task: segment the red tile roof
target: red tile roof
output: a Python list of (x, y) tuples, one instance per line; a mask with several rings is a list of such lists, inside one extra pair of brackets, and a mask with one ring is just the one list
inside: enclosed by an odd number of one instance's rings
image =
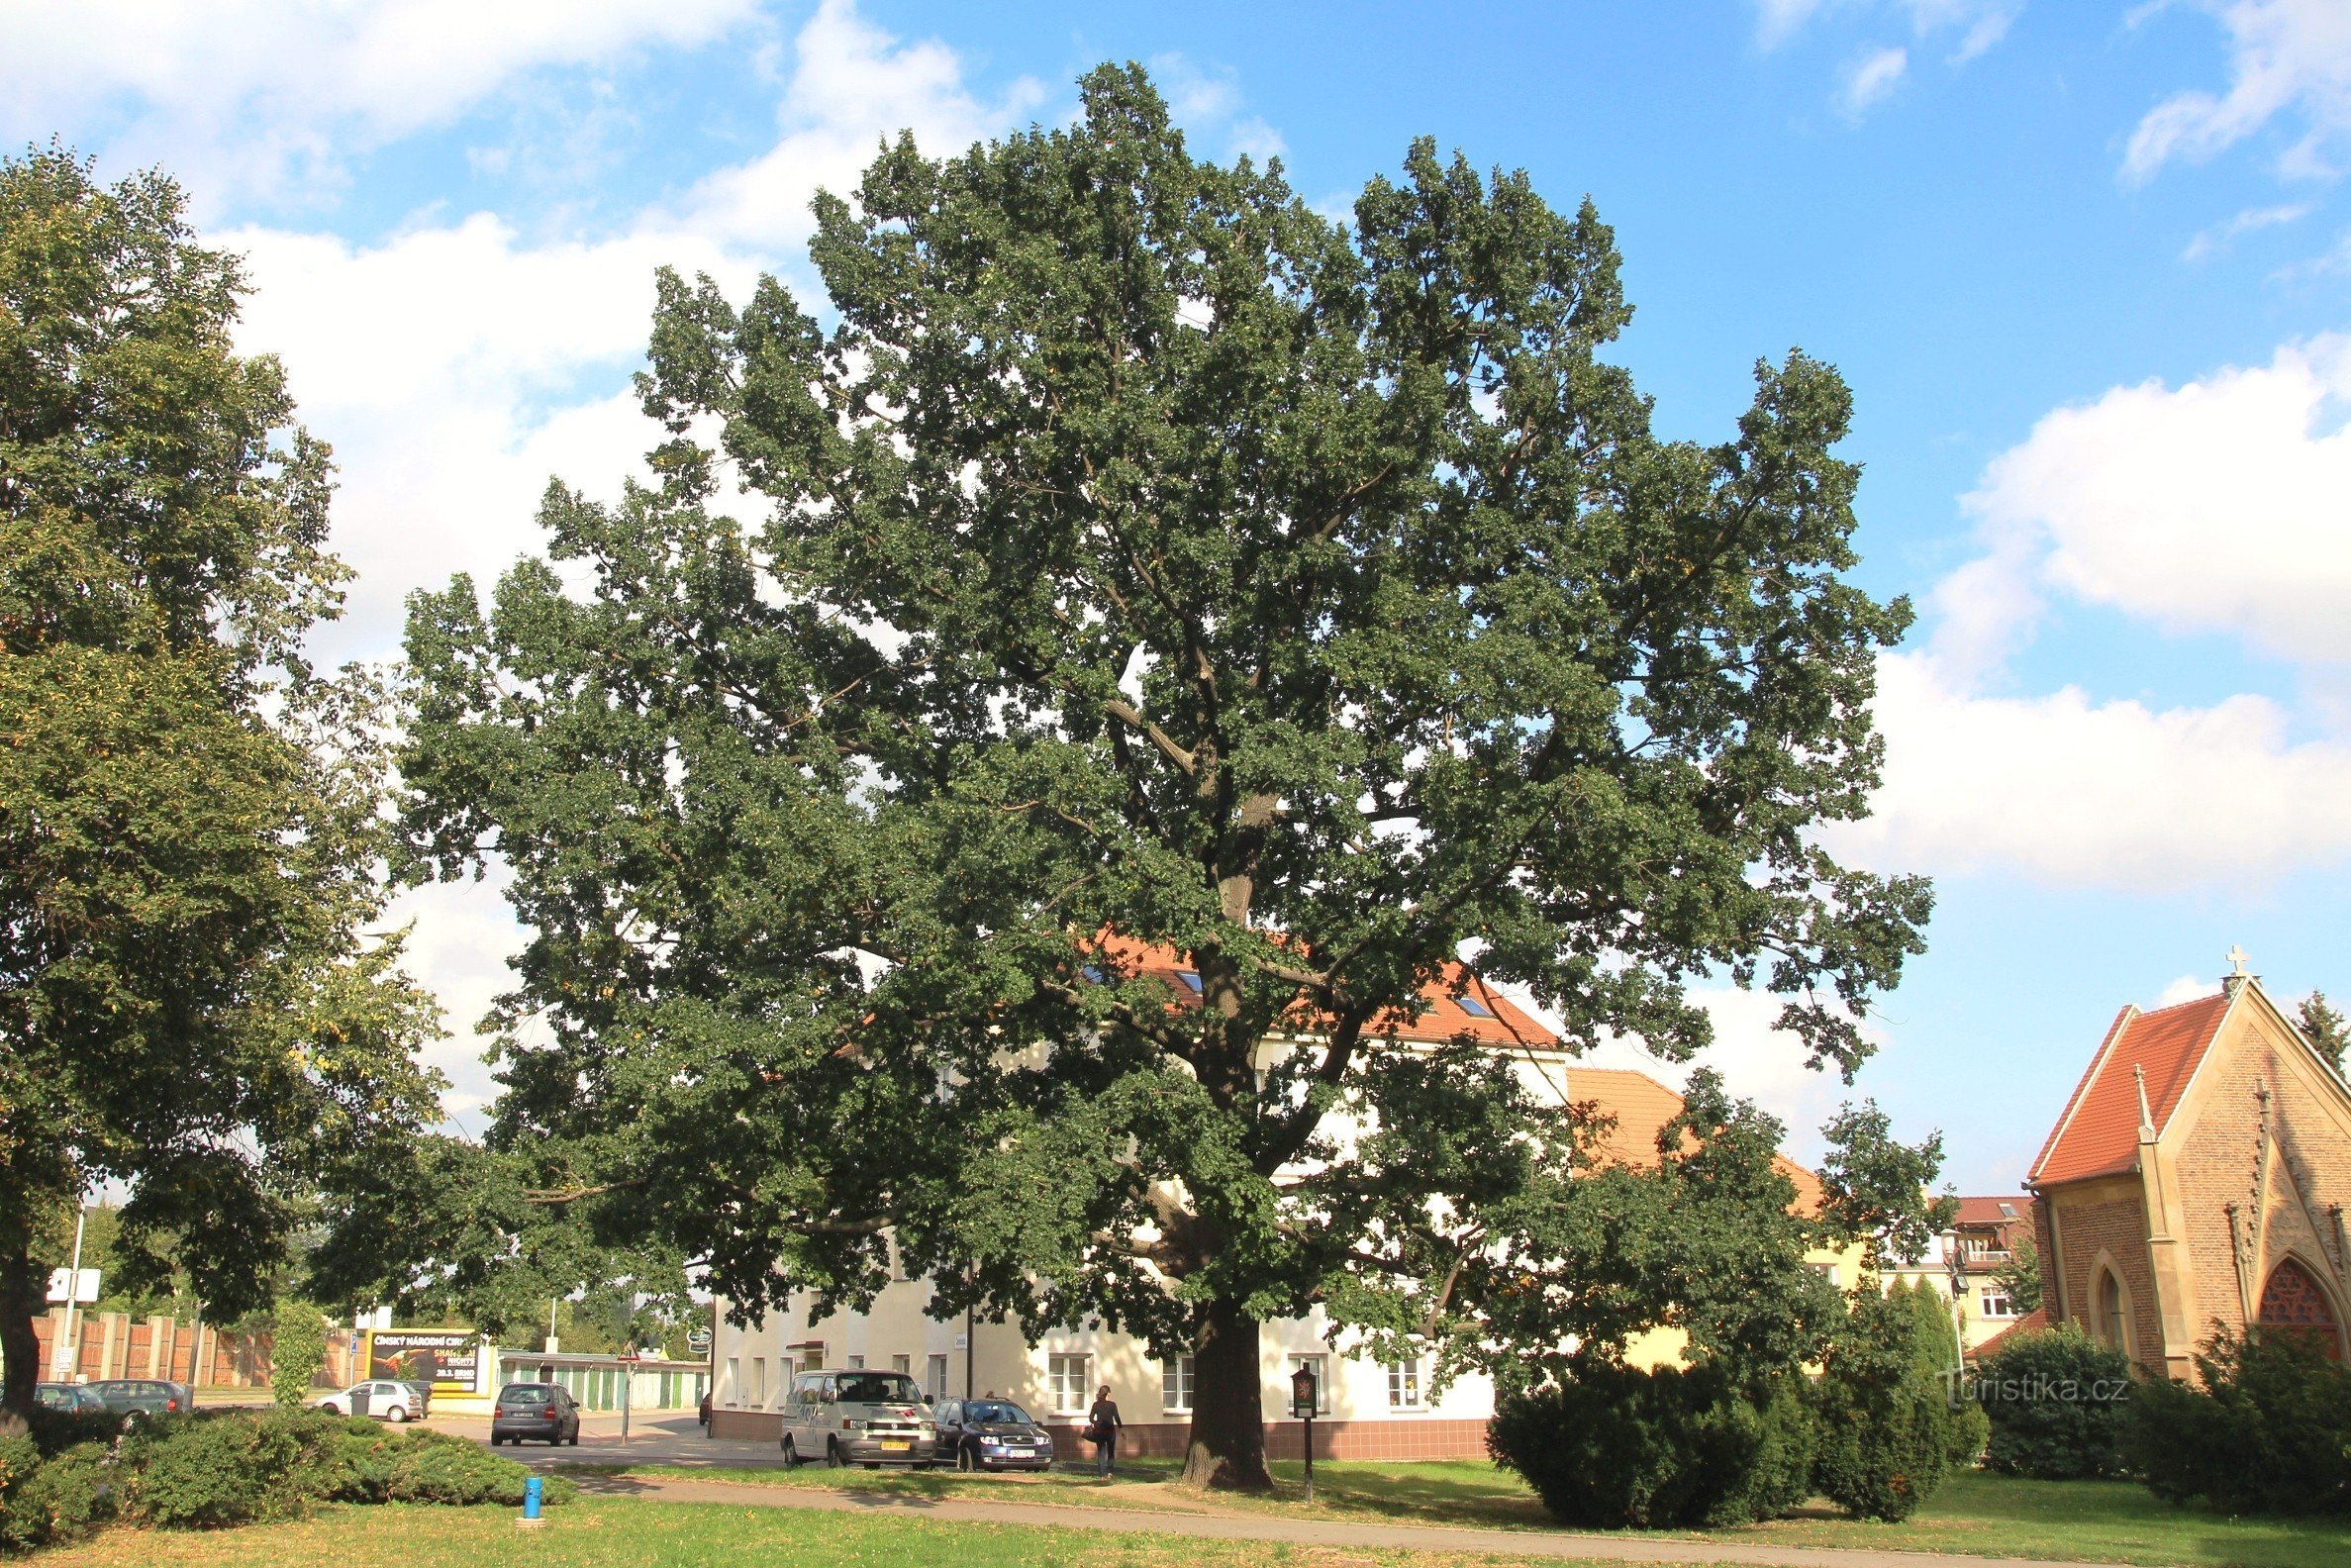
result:
[(2033, 1199), (2028, 1195), (2020, 1193), (2013, 1196), (1959, 1196), (1954, 1225), (1964, 1226), (1999, 1226), (2030, 1223)]
[[(1373, 1020), (1366, 1032), (1415, 1042), (1439, 1043), (1463, 1037), (1494, 1045), (1554, 1048), (1558, 1036), (1456, 961), (1420, 988), (1426, 1006), (1417, 1018), (1392, 1013)], [(1180, 1008), (1200, 1005), (1192, 965), (1172, 947), (1107, 933), (1098, 940), (1098, 950), (1114, 961), (1124, 974), (1161, 979)]]
[[(1685, 1109), (1682, 1097), (1665, 1084), (1635, 1070), (1590, 1068), (1571, 1065), (1566, 1070), (1568, 1099), (1574, 1103), (1589, 1103), (1615, 1124), (1599, 1140), (1598, 1149), (1605, 1159), (1636, 1167), (1653, 1165), (1658, 1157), (1658, 1132)], [(1797, 1206), (1809, 1214), (1816, 1214), (1825, 1195), (1816, 1175), (1782, 1155), (1775, 1155), (1775, 1167), (1797, 1187)]]
[(2016, 1320), (1968, 1353), (1971, 1358), (1982, 1358), (2004, 1349), (2011, 1338), (2051, 1328), (2051, 1322), (2045, 1308), (2036, 1308), (2034, 1311)]
[(2122, 1172), (2133, 1168), (2137, 1156), (2139, 1109), (2135, 1069), (2144, 1068), (2147, 1099), (2155, 1129), (2160, 1134), (2214, 1039), (2232, 999), (2224, 993), (2142, 1014), (2128, 1005), (2118, 1015), (2033, 1165), (2028, 1181), (2037, 1186)]

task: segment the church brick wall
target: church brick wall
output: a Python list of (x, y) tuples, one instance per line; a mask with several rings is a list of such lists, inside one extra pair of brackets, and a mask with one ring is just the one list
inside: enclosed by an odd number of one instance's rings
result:
[[(2261, 1112), (2258, 1089), (2266, 1084), (2272, 1094), (2272, 1121), (2292, 1154), (2296, 1179), (2322, 1220), (2331, 1206), (2351, 1207), (2351, 1143), (2312, 1093), (2301, 1064), (2282, 1061), (2284, 1049), (2249, 1020), (2239, 1023), (2205, 1065), (2208, 1081), (2199, 1086), (2196, 1121), (2182, 1144), (2176, 1167), (2185, 1232), (2198, 1282), (2194, 1334), (2201, 1347), (2216, 1323), (2241, 1332), (2244, 1321), (2227, 1204), (2249, 1212), (2255, 1194)], [(2262, 1268), (2276, 1262), (2276, 1246)], [(2338, 1263), (2329, 1251), (2322, 1264)], [(2333, 1239), (2321, 1232), (2322, 1245)]]
[(2130, 1297), (2132, 1351), (2139, 1360), (2160, 1362), (2162, 1338), (2152, 1268), (2146, 1245), (2147, 1225), (2143, 1203), (2119, 1181), (2100, 1184), (2102, 1191), (2076, 1196), (2059, 1191), (2056, 1226), (2062, 1243), (2067, 1315), (2095, 1333), (2093, 1288), (2101, 1251), (2106, 1253)]

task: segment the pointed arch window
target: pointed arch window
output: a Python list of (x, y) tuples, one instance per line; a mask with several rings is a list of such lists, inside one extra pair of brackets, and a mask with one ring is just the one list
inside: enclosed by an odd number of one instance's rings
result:
[(2271, 1273), (2263, 1289), (2256, 1320), (2262, 1329), (2291, 1333), (2332, 1360), (2342, 1358), (2341, 1336), (2333, 1307), (2321, 1285), (2299, 1260), (2290, 1257), (2281, 1261)]
[(2118, 1277), (2110, 1267), (2100, 1271), (2093, 1294), (2095, 1316), (2093, 1325), (2094, 1336), (2103, 1344), (2130, 1355), (2131, 1351), (2128, 1318), (2128, 1301)]

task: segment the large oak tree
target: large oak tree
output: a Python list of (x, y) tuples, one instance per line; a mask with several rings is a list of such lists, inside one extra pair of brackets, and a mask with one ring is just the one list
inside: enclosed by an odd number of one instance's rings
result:
[[(1927, 889), (1839, 866), (1813, 830), (1863, 813), (1880, 757), (1869, 715), (1875, 657), (1909, 618), (1850, 583), (1855, 468), (1835, 455), (1851, 407), (1838, 376), (1801, 353), (1758, 369), (1754, 404), (1717, 445), (1661, 440), (1630, 375), (1602, 356), (1628, 318), (1610, 230), (1421, 144), (1339, 224), (1300, 203), (1274, 167), (1196, 160), (1139, 69), (1103, 67), (1085, 79), (1080, 119), (940, 159), (887, 145), (853, 193), (817, 201), (823, 319), (769, 278), (742, 304), (664, 274), (642, 396), (674, 437), (653, 455), (660, 481), (606, 507), (556, 486), (542, 510), (553, 559), (517, 565), (485, 608), (467, 581), (413, 605), (412, 843), (443, 875), (500, 858), (526, 925), (495, 1142), (538, 1159), (543, 1200), (574, 1203), (609, 1233), (673, 1237), (745, 1315), (811, 1289), (827, 1304), (863, 1300), (888, 1279), (890, 1244), (938, 1283), (937, 1309), (1123, 1323), (1198, 1357), (1188, 1475), (1213, 1484), (1263, 1484), (1258, 1324), (1322, 1303), (1365, 1316), (1437, 1300), (1501, 1204), (1571, 1136), (1489, 1051), (1400, 1047), (1392, 1025), (1464, 954), (1557, 1010), (1576, 1045), (1616, 1032), (1680, 1056), (1709, 1038), (1684, 984), (1707, 974), (1769, 986), (1822, 1063), (1850, 1068), (1867, 1050), (1854, 1020), (1917, 947)], [(1176, 949), (1200, 981), (1197, 1003), (1118, 959), (1103, 931)]]
[(245, 286), (234, 258), (199, 245), (183, 221), (181, 192), (158, 174), (101, 189), (74, 157), (53, 149), (0, 162), (0, 1329), (9, 1413), (29, 1414), (41, 1371), (33, 1322), (79, 1193), (110, 1180), (127, 1191), (116, 1252), (132, 1289), (182, 1272), (214, 1313), (238, 1314), (266, 1304), (311, 1198), (435, 1117), (434, 1081), (412, 1054), (436, 1013), (397, 969), (398, 943), (362, 937), (379, 905), (384, 771), (365, 683), (321, 680), (300, 655), (306, 630), (337, 610), (343, 569), (326, 550), (329, 454), (297, 426), (278, 363), (234, 353), (230, 336)]

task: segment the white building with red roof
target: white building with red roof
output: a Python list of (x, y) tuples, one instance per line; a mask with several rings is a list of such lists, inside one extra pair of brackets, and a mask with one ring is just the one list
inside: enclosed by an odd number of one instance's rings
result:
[[(1052, 1430), (1064, 1456), (1078, 1455), (1077, 1431), (1100, 1384), (1111, 1384), (1127, 1424), (1124, 1453), (1180, 1455), (1191, 1417), (1192, 1358), (1158, 1359), (1130, 1333), (1086, 1327), (1042, 1329), (1032, 1344), (1019, 1323), (930, 1317), (930, 1281), (898, 1278), (884, 1288), (868, 1310), (810, 1320), (804, 1295), (794, 1295), (791, 1310), (739, 1327), (727, 1322), (727, 1302), (717, 1303), (711, 1435), (776, 1440), (795, 1381), (817, 1368), (906, 1371), (938, 1403), (988, 1396), (1013, 1400)], [(1307, 1318), (1267, 1323), (1261, 1338), (1262, 1410), (1287, 1414), (1291, 1375), (1304, 1364), (1316, 1370), (1323, 1402), (1316, 1425), (1316, 1450), (1322, 1457), (1412, 1459), (1482, 1457), (1494, 1393), (1487, 1378), (1467, 1375), (1438, 1394), (1425, 1362), (1382, 1363), (1343, 1355), (1344, 1339), (1319, 1310)], [(1600, 1144), (1605, 1155), (1633, 1165), (1655, 1161), (1657, 1133), (1684, 1109), (1680, 1095), (1642, 1072), (1582, 1067), (1565, 1051), (1554, 1032), (1457, 963), (1422, 988), (1423, 1012), (1376, 1026), (1400, 1045), (1433, 1045), (1467, 1038), (1511, 1055), (1527, 1085), (1556, 1104), (1591, 1104), (1612, 1123)], [(1103, 944), (1122, 972), (1160, 977), (1177, 1007), (1198, 994), (1198, 982), (1178, 953), (1111, 937)], [(1275, 1419), (1266, 1424), (1269, 1458), (1295, 1458), (1304, 1436), (1299, 1421)], [(1634, 1351), (1637, 1358), (1669, 1361), (1681, 1352), (1680, 1330), (1662, 1330)], [(1822, 1193), (1813, 1173), (1782, 1160), (1803, 1205), (1817, 1204)], [(1822, 1253), (1813, 1266), (1849, 1276), (1854, 1259)]]
[(2254, 1325), (2299, 1333), (2332, 1356), (2351, 1352), (2351, 1238), (2344, 1216), (2351, 1199), (2351, 1089), (2232, 953), (2236, 969), (2215, 995), (2146, 1012), (2127, 1005), (2116, 1017), (2033, 1163), (2026, 1185), (2036, 1199), (2044, 1310), (2053, 1322), (2075, 1322), (2152, 1371), (2192, 1378), (2196, 1350), (2220, 1326), (2239, 1333)]

